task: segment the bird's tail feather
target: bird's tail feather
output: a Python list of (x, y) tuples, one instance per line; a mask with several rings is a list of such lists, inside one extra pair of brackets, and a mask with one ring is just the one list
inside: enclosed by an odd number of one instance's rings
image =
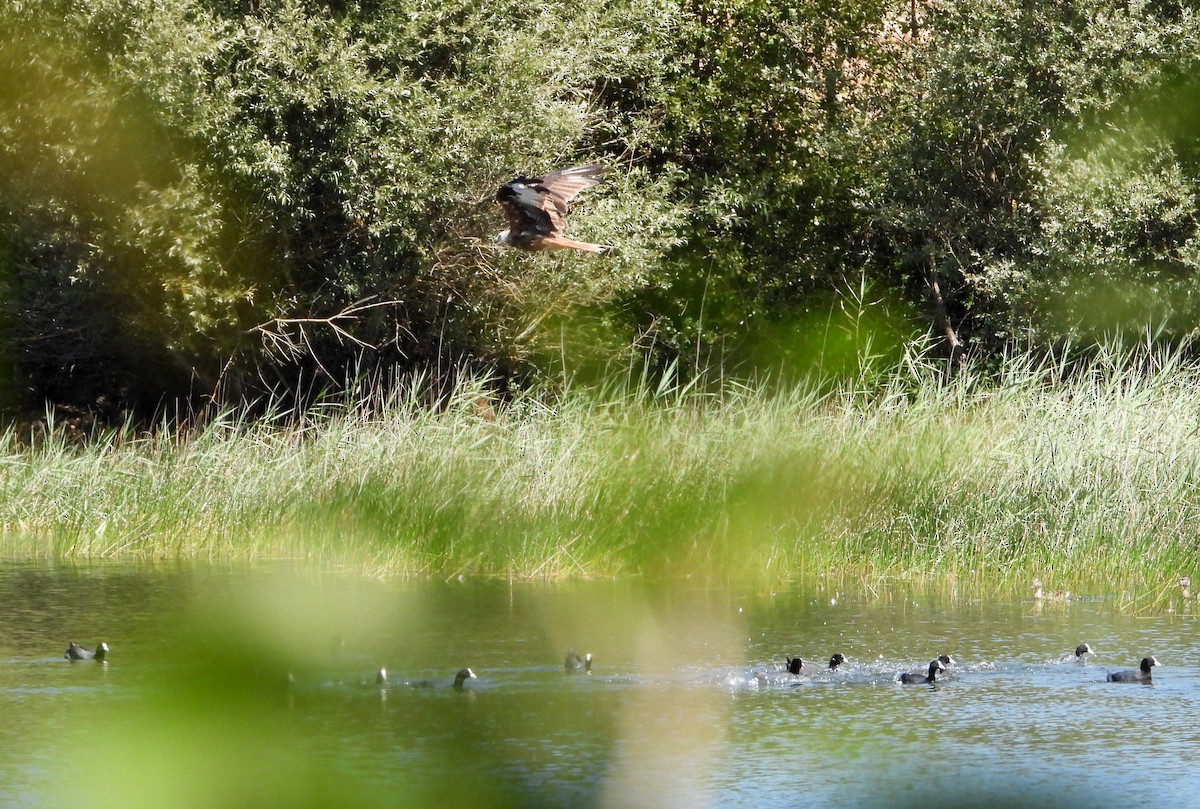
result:
[(547, 250), (553, 250), (570, 249), (597, 254), (602, 254), (612, 249), (610, 245), (605, 245), (583, 242), (561, 236), (551, 236), (541, 240), (536, 249)]

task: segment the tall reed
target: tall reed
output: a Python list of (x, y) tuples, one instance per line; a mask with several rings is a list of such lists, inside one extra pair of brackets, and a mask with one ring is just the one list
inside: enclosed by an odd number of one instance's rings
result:
[(466, 384), (444, 408), (430, 409), (415, 390), (381, 406), (338, 405), (299, 418), (252, 420), (226, 413), (192, 435), (162, 430), (149, 438), (123, 431), (80, 448), (55, 431), (32, 446), (10, 431), (0, 439), (0, 534), (9, 556), (290, 558), (387, 574), (559, 577), (646, 574), (788, 579), (825, 574), (972, 576), (1021, 587), (1035, 574), (1052, 587), (1079, 583), (1149, 581), (1165, 587), (1179, 573), (1196, 571), (1200, 520), (1200, 372), (1171, 354), (1100, 355), (1082, 367), (1012, 357), (990, 380), (944, 379), (936, 368), (911, 360), (869, 385), (776, 389), (728, 384), (716, 392), (633, 379), (603, 390), (524, 395), (505, 405), (484, 403), (484, 388)]

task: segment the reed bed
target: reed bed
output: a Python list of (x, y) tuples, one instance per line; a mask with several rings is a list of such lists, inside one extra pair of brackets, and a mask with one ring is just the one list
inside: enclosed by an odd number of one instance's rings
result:
[(911, 360), (870, 382), (779, 389), (725, 384), (718, 392), (641, 382), (553, 396), (531, 393), (506, 404), (481, 408), (482, 387), (464, 386), (446, 408), (430, 409), (415, 391), (383, 406), (339, 405), (297, 418), (245, 419), (229, 413), (188, 434), (163, 429), (148, 437), (122, 431), (85, 446), (72, 445), (54, 430), (33, 445), (12, 431), (0, 438), (0, 538), (9, 557), (291, 559), (388, 575), (548, 577), (667, 575), (793, 580), (823, 575), (977, 578), (996, 586), (1024, 587), (1034, 575), (1053, 588), (1147, 583), (1165, 593), (1182, 574), (1196, 572), (1200, 527), (1200, 372), (1172, 353), (1096, 356), (1084, 367), (1012, 358), (989, 380), (944, 379), (936, 369)]

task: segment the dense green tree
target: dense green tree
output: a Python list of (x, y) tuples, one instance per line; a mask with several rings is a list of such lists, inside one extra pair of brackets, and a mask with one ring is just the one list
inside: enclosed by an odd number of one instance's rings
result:
[(644, 324), (653, 324), (663, 342), (706, 363), (807, 365), (820, 351), (805, 337), (862, 287), (864, 217), (856, 198), (865, 181), (860, 151), (879, 112), (877, 104), (892, 91), (906, 47), (907, 5), (884, 0), (852, 4), (810, 0), (782, 3), (727, 0), (715, 3), (687, 3), (679, 34), (672, 40), (665, 81), (653, 103), (663, 118), (649, 154), (683, 169), (677, 191), (691, 212), (685, 244), (672, 256), (663, 286), (643, 288), (633, 308)]
[[(394, 366), (435, 374), (463, 362), (512, 367), (536, 345), (539, 323), (566, 300), (598, 302), (651, 280), (657, 256), (675, 242), (666, 175), (621, 169), (575, 221), (580, 230), (604, 228), (622, 247), (610, 260), (587, 267), (572, 257), (536, 262), (498, 253), (480, 241), (502, 227), (490, 201), (498, 182), (579, 159), (627, 160), (627, 146), (599, 144), (595, 98), (608, 81), (648, 72), (662, 50), (629, 34), (665, 30), (659, 8), (633, 2), (621, 17), (628, 29), (599, 26), (615, 9), (596, 3), (570, 10), (513, 3), (307, 3), (296, 0), (239, 3), (175, 0), (143, 6), (114, 1), (73, 8), (48, 2), (12, 4), (3, 10), (3, 121), (5, 259), (9, 365), (28, 388), (27, 404), (49, 398), (87, 408), (115, 390), (145, 389), (121, 406), (146, 408), (193, 390), (202, 394), (330, 388), (363, 369)], [(131, 360), (111, 376), (67, 374), (80, 352), (71, 335), (100, 355)], [(42, 323), (76, 317), (50, 290), (67, 287), (88, 315), (58, 335)], [(158, 356), (175, 377), (149, 379), (139, 358)], [(34, 254), (58, 235), (71, 245), (54, 262)]]
[[(822, 0), (626, 0), (532, 5), (514, 0), (162, 0), (158, 2), (11, 0), (0, 12), (0, 408), (35, 414), (45, 405), (114, 419), (212, 399), (310, 396), (363, 376), (376, 381), (409, 371), (451, 385), (456, 367), (491, 369), (499, 380), (566, 372), (645, 350), (674, 367), (862, 373), (864, 360), (896, 352), (901, 341), (929, 331), (956, 361), (1018, 339), (1036, 345), (1154, 323), (1176, 337), (1195, 325), (1197, 233), (1196, 15), (1181, 2), (1085, 0), (1039, 5), (1020, 0), (873, 0), (855, 5)], [(594, 159), (613, 169), (571, 217), (575, 234), (616, 246), (608, 256), (533, 256), (497, 249), (489, 240), (503, 225), (491, 197), (508, 178)]]
[[(1200, 22), (1179, 3), (1088, 0), (1051, 4), (982, 0), (970, 3), (929, 3), (921, 23), (923, 46), (915, 50), (909, 68), (913, 91), (899, 93), (890, 109), (891, 131), (908, 134), (878, 141), (872, 153), (874, 185), (861, 195), (875, 214), (876, 268), (908, 286), (912, 300), (927, 293), (929, 311), (949, 343), (972, 340), (987, 350), (1014, 339), (1043, 346), (1076, 333), (1079, 322), (1068, 304), (1080, 291), (1157, 275), (1162, 265), (1140, 245), (1139, 228), (1161, 214), (1184, 223), (1181, 227), (1159, 226), (1158, 250), (1188, 254), (1193, 236), (1186, 221), (1194, 217), (1194, 172), (1174, 170), (1177, 142), (1151, 134), (1158, 124), (1132, 112), (1169, 91), (1176, 77), (1194, 72)], [(1121, 271), (1096, 251), (1120, 253)], [(1109, 323), (1138, 327), (1145, 319), (1115, 318)], [(1144, 315), (1159, 304), (1142, 296)], [(1103, 169), (1116, 158), (1123, 170)]]

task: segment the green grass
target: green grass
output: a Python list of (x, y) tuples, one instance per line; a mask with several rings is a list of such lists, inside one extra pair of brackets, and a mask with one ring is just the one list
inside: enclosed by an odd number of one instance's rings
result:
[(935, 369), (912, 361), (868, 385), (776, 391), (728, 385), (718, 393), (634, 385), (549, 397), (530, 394), (485, 415), (476, 404), (480, 391), (464, 388), (445, 410), (430, 410), (414, 395), (384, 408), (334, 407), (300, 420), (255, 421), (227, 416), (192, 434), (118, 435), (85, 447), (73, 446), (53, 431), (31, 449), (12, 432), (0, 440), (0, 531), (9, 556), (260, 559), (291, 558), (385, 575), (545, 577), (656, 575), (792, 580), (819, 576), (926, 576), (980, 580), (991, 586), (1023, 588), (1035, 574), (1049, 587), (1120, 587), (1138, 581), (1167, 594), (1180, 573), (1196, 573), (1200, 525), (1200, 371), (1167, 354), (1102, 356), (1080, 370), (1014, 359), (990, 381), (943, 381)]

